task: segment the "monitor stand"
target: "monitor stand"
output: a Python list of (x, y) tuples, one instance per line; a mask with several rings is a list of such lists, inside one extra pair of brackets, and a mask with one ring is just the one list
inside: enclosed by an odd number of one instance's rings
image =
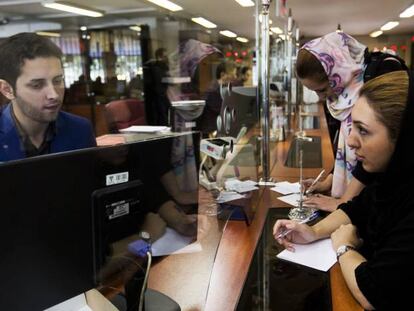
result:
[[(172, 299), (166, 295), (162, 293), (152, 289), (146, 288), (144, 297), (143, 308), (144, 311), (181, 311), (180, 306)], [(137, 273), (134, 278), (126, 284), (125, 289), (125, 296), (126, 301), (127, 311), (138, 311), (140, 295), (136, 293), (140, 293), (143, 283), (143, 277)]]
[(166, 311), (181, 311), (181, 309), (179, 305), (173, 300), (169, 297), (155, 290), (154, 290), (147, 288), (146, 292), (145, 293), (145, 306), (144, 310), (147, 311), (157, 311), (161, 310)]

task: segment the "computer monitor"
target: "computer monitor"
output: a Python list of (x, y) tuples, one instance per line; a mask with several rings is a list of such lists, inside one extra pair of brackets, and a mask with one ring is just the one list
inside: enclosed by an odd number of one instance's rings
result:
[[(0, 230), (3, 251), (0, 260), (0, 273), (4, 281), (1, 287), (0, 300), (2, 310), (43, 310), (100, 285), (102, 272), (116, 253), (112, 244), (139, 232), (147, 212), (156, 212), (159, 205), (167, 199), (174, 199), (167, 191), (168, 186), (161, 179), (167, 171), (172, 173), (182, 191), (187, 191), (186, 185), (198, 185), (197, 174), (183, 176), (183, 172), (197, 171), (199, 135), (194, 132), (147, 141), (133, 142), (121, 145), (86, 149), (42, 156), (0, 164), (0, 174), (4, 180), (0, 189), (3, 223)], [(187, 210), (192, 213), (197, 211), (197, 197), (195, 203)]]
[(254, 126), (258, 121), (258, 111), (256, 97), (257, 87), (240, 87), (230, 87), (225, 91), (220, 115), (221, 123), (220, 121), (219, 134), (221, 136), (228, 136), (237, 137), (244, 126), (247, 130)]
[(1, 310), (43, 310), (84, 292), (94, 287), (93, 278), (93, 262), (90, 197), (95, 183), (94, 151), (87, 151), (58, 154), (0, 164), (0, 175), (3, 181), (0, 190), (2, 217), (2, 225), (0, 229), (0, 235), (2, 251), (0, 258), (0, 274), (3, 280), (0, 290), (0, 298)]

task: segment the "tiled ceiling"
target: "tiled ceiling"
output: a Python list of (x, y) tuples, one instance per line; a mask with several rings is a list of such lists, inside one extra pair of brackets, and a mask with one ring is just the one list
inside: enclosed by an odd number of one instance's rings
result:
[[(303, 35), (310, 37), (322, 35), (336, 29), (338, 22), (344, 31), (353, 35), (365, 35), (380, 28), (385, 22), (392, 20), (399, 20), (398, 14), (411, 4), (413, 0), (306, 0), (287, 0), (287, 7), (292, 9), (294, 19), (299, 26)], [(62, 23), (65, 27), (89, 24), (121, 21), (125, 23), (136, 17), (163, 15), (167, 12), (144, 0), (68, 0), (72, 3), (102, 10), (106, 12), (106, 16), (98, 19), (93, 19), (82, 17), (77, 17), (42, 7), (41, 1), (29, 0), (0, 0), (0, 18), (10, 18), (10, 25), (26, 19)], [(233, 0), (173, 0), (185, 9), (181, 12), (169, 14), (187, 18), (195, 16), (202, 16), (217, 24), (220, 29), (228, 29), (242, 36), (254, 39), (254, 8), (244, 8), (240, 6)], [(414, 33), (414, 18), (400, 20), (399, 26), (389, 32), (391, 34)], [(274, 14), (275, 10), (275, 0), (272, 1), (271, 16), (274, 24), (282, 27), (286, 22), (286, 18), (276, 18)]]

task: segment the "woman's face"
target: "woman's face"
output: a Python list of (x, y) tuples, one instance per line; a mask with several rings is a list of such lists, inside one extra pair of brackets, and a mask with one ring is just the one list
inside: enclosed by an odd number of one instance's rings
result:
[(301, 83), (306, 87), (311, 90), (316, 92), (320, 100), (325, 100), (329, 97), (333, 95), (334, 95), (334, 93), (332, 89), (329, 85), (328, 81), (322, 83), (316, 81), (309, 78), (304, 78), (306, 79), (300, 79)]
[(369, 105), (365, 97), (360, 97), (356, 102), (352, 110), (352, 130), (347, 142), (350, 147), (355, 149), (355, 152), (358, 160), (362, 162), (363, 168), (368, 172), (382, 172), (386, 169), (395, 148), (395, 142), (390, 139), (388, 130), (383, 123), (378, 120), (376, 112)]

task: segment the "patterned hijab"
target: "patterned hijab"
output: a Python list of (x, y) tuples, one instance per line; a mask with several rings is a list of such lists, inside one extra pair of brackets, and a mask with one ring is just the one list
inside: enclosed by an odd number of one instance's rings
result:
[(321, 63), (328, 77), (329, 84), (335, 95), (327, 99), (327, 106), (332, 116), (341, 122), (333, 177), (332, 196), (339, 197), (343, 194), (352, 176), (352, 171), (356, 164), (356, 158), (353, 150), (348, 147), (346, 141), (350, 133), (352, 124), (351, 115), (351, 111), (355, 102), (358, 97), (358, 93), (363, 84), (364, 54), (366, 47), (350, 36), (342, 32), (334, 32), (313, 40), (305, 44), (302, 48), (312, 53)]

